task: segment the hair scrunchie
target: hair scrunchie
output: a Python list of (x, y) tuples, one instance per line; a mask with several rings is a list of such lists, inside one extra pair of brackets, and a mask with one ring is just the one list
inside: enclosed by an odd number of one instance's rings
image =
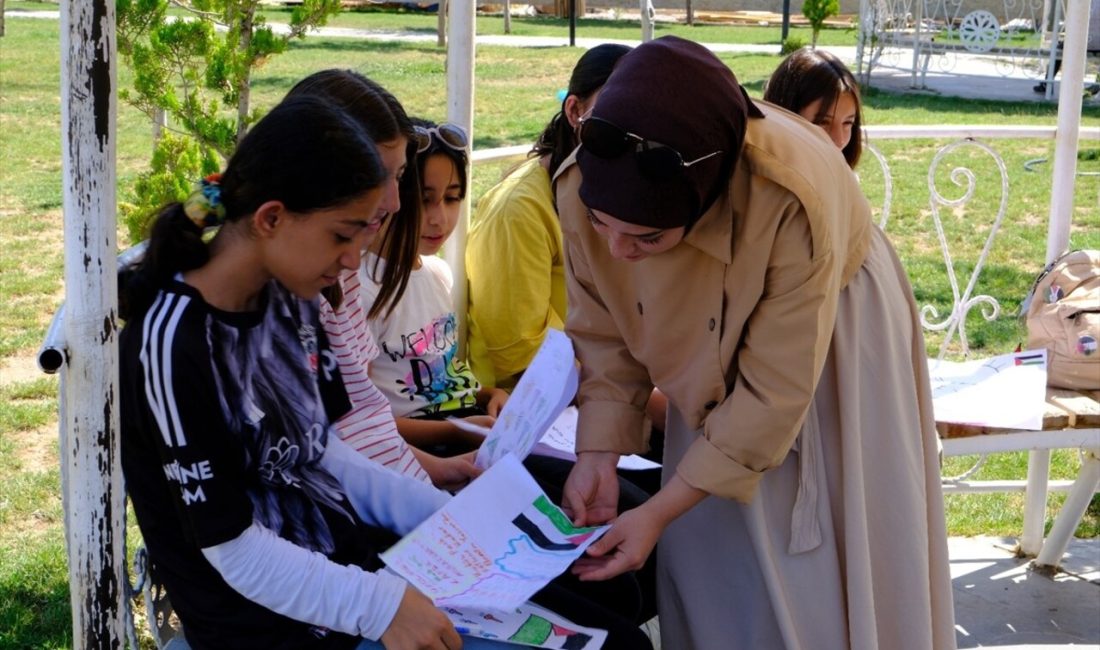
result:
[(190, 194), (183, 204), (184, 212), (195, 225), (201, 229), (219, 225), (225, 220), (225, 207), (221, 200), (221, 190), (220, 186), (221, 174), (216, 173), (209, 175), (202, 179), (197, 189)]

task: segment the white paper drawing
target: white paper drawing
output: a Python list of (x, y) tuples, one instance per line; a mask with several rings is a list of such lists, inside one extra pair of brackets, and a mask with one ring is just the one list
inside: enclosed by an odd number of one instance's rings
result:
[(524, 458), (542, 435), (574, 397), (578, 384), (578, 376), (572, 343), (564, 333), (551, 329), (534, 359), (522, 376), (479, 449), (475, 462), (478, 467), (487, 468), (508, 453), (513, 453), (520, 459)]
[(1047, 374), (1045, 350), (1029, 350), (985, 359), (957, 362), (929, 360), (929, 367), (936, 421), (1027, 430), (1041, 430), (1045, 403)]
[[(552, 424), (530, 452), (534, 454), (555, 457), (576, 462), (577, 458), (575, 451), (576, 443), (577, 422), (579, 413), (577, 408), (571, 406), (566, 408)], [(639, 470), (658, 469), (662, 465), (634, 454), (620, 457), (617, 465), (620, 469)]]
[(498, 609), (443, 607), (444, 611), (462, 635), (504, 641), (534, 647), (567, 650), (595, 650), (601, 647), (606, 640), (607, 632), (599, 629), (579, 626), (552, 612), (529, 602), (514, 609), (503, 611)]
[(567, 568), (593, 542), (607, 530), (608, 526), (576, 528), (560, 509), (552, 504), (513, 454), (507, 454), (445, 505), (380, 557), (389, 567), (427, 595), (437, 606), (484, 607), (507, 610), (517, 607)]

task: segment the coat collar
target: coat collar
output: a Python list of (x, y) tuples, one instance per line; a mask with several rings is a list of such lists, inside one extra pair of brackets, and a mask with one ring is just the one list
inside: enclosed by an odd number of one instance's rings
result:
[[(732, 262), (733, 215), (730, 198), (735, 179), (730, 180), (726, 188), (686, 234), (682, 243), (693, 247), (727, 265)], [(737, 176), (737, 170), (743, 166), (739, 164), (735, 166), (734, 178)]]

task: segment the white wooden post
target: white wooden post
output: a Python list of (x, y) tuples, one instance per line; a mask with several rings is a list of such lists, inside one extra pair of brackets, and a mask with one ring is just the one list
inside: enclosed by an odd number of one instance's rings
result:
[(1050, 449), (1031, 449), (1029, 453), (1022, 529), (1017, 551), (1020, 556), (1033, 557), (1039, 554), (1043, 546), (1047, 502), (1049, 490)]
[[(447, 59), (447, 120), (465, 129), (470, 140), (468, 154), (472, 153), (474, 101), (476, 6), (473, 0), (452, 0), (449, 4), (448, 54)], [(454, 280), (452, 295), (458, 327), (459, 356), (464, 357), (466, 348), (467, 282), (465, 271), (465, 243), (470, 211), (470, 195), (462, 205), (462, 212), (454, 231), (444, 246), (444, 257), (452, 269)], [(472, 165), (467, 166), (467, 188), (472, 188), (471, 175)]]
[(64, 335), (68, 352), (61, 389), (62, 472), (74, 648), (121, 648), (124, 643), (125, 555), (123, 527), (125, 509), (117, 434), (118, 424), (116, 290), (116, 69), (115, 4), (113, 0), (62, 0), (60, 7), (61, 69), (61, 137), (62, 143), (65, 281), (66, 285)]
[(1090, 15), (1088, 0), (1067, 1), (1065, 21), (1065, 42), (1062, 54), (1062, 82), (1059, 89), (1057, 130), (1055, 141), (1046, 261), (1051, 262), (1068, 247), (1072, 215), (1077, 166), (1077, 158), (1087, 37)]
[(652, 7), (650, 0), (639, 0), (640, 4), (641, 36), (642, 43), (653, 40), (654, 32), (652, 17), (651, 15)]

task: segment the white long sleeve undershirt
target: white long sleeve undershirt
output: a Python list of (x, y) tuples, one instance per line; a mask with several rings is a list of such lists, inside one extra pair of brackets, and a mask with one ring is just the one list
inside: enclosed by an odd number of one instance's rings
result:
[[(337, 564), (322, 554), (300, 547), (253, 521), (251, 526), (234, 539), (202, 550), (205, 557), (229, 585), (247, 598), (275, 612), (300, 621), (376, 641), (389, 626), (400, 604), (406, 585), (401, 578), (385, 573), (371, 573), (356, 567)], [(422, 482), (399, 474), (367, 460), (334, 436), (329, 436), (327, 448), (320, 462), (342, 485), (349, 501), (364, 522), (386, 528), (403, 536), (448, 500), (450, 496)]]

